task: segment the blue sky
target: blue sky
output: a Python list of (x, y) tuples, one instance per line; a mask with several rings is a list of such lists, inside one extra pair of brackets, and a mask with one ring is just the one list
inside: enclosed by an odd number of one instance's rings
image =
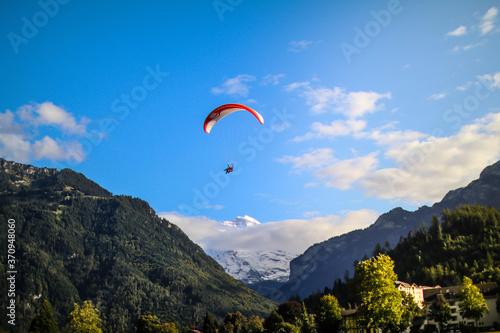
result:
[[(0, 155), (7, 159), (39, 166), (75, 169), (114, 193), (135, 196), (148, 201), (156, 211), (178, 223), (195, 241), (208, 243), (209, 226), (245, 213), (268, 225), (267, 234), (285, 233), (289, 237), (280, 241), (259, 237), (280, 246), (295, 238), (304, 240), (296, 249), (346, 231), (368, 226), (377, 216), (398, 205), (411, 210), (440, 200), (449, 190), (464, 186), (479, 176), (482, 169), (500, 158), (500, 39), (497, 1), (358, 1), (274, 1), (214, 0), (183, 2), (161, 1), (102, 1), (94, 4), (75, 0), (47, 0), (24, 2), (7, 0), (0, 5), (1, 26), (0, 55), (3, 84), (0, 93)], [(213, 108), (232, 102), (245, 104), (260, 112), (266, 120), (263, 126), (246, 113), (237, 113), (220, 122), (209, 136), (203, 130), (203, 120)], [(235, 162), (235, 172), (227, 176), (222, 172), (229, 160)]]

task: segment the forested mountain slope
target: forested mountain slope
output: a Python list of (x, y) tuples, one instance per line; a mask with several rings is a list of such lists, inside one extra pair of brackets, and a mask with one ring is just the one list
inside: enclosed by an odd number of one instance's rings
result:
[[(200, 322), (207, 311), (221, 318), (229, 312), (240, 311), (244, 314), (266, 315), (274, 308), (274, 303), (256, 293), (224, 272), (223, 268), (194, 243), (175, 225), (159, 217), (145, 201), (127, 196), (115, 196), (81, 174), (68, 169), (61, 170), (37, 168), (0, 159), (0, 235), (7, 235), (7, 220), (15, 219), (15, 251), (16, 265), (15, 296), (19, 331), (27, 331), (31, 320), (38, 311), (43, 299), (49, 299), (58, 323), (62, 327), (75, 302), (90, 300), (97, 305), (106, 328), (111, 331), (129, 331), (140, 314), (154, 314), (164, 321), (174, 319), (181, 325)], [(0, 245), (0, 290), (7, 290), (7, 237), (1, 237)], [(0, 297), (0, 307), (5, 309), (9, 300), (5, 292)], [(2, 330), (8, 325), (2, 320)]]

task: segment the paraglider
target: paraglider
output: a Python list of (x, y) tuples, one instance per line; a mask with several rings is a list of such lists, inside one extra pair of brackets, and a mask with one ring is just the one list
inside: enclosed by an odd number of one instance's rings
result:
[[(239, 111), (243, 111), (250, 112), (258, 120), (260, 124), (264, 124), (264, 119), (261, 114), (249, 107), (241, 104), (234, 103), (230, 103), (218, 107), (211, 112), (209, 114), (206, 118), (204, 124), (204, 131), (208, 134), (210, 134), (212, 129), (220, 120), (229, 115), (235, 112)], [(226, 174), (233, 172), (234, 168), (233, 164), (228, 162), (227, 166), (224, 170)]]
[(233, 103), (231, 104), (225, 104), (213, 110), (207, 117), (204, 123), (204, 129), (206, 133), (210, 133), (212, 128), (215, 124), (228, 115), (237, 111), (247, 111), (253, 114), (258, 120), (262, 125), (264, 122), (264, 118), (256, 111), (244, 105), (240, 104)]
[(226, 174), (227, 174), (231, 173), (234, 169), (234, 166), (231, 162), (231, 165), (228, 164), (227, 168), (225, 169), (224, 170)]

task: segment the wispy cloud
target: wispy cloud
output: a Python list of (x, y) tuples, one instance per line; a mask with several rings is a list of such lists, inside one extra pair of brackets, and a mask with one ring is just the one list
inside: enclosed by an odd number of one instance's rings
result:
[(289, 46), (288, 51), (295, 52), (302, 52), (306, 50), (311, 46), (318, 43), (313, 41), (304, 40), (296, 41), (294, 40), (289, 42)]
[(446, 93), (444, 92), (440, 93), (437, 93), (430, 96), (429, 99), (434, 100), (438, 100), (442, 99), (446, 97)]
[(269, 74), (263, 77), (261, 81), (261, 84), (266, 86), (267, 85), (278, 85), (280, 80), (281, 79), (285, 77), (285, 74), (281, 74), (283, 73), (279, 74)]
[(466, 34), (467, 32), (467, 27), (463, 25), (456, 29), (447, 33), (446, 35), (449, 36), (461, 36)]
[(241, 74), (235, 77), (227, 79), (224, 83), (217, 87), (213, 87), (211, 90), (213, 94), (218, 95), (222, 94), (231, 95), (237, 97), (247, 97), (250, 90), (250, 86), (246, 83), (255, 81), (256, 79), (253, 75)]
[(491, 88), (496, 88), (500, 89), (500, 72), (498, 72), (494, 74), (487, 74), (478, 76), (479, 79), (485, 82), (490, 85)]
[(481, 22), (479, 27), (481, 32), (481, 35), (485, 35), (491, 32), (492, 32), (495, 27), (495, 23), (498, 13), (498, 9), (495, 7), (491, 7), (481, 19)]
[(205, 249), (224, 250), (251, 250), (255, 251), (278, 250), (283, 250), (293, 254), (300, 254), (312, 245), (338, 235), (357, 229), (366, 228), (376, 220), (378, 213), (373, 210), (363, 209), (355, 211), (349, 211), (342, 215), (317, 216), (318, 212), (308, 212), (303, 214), (314, 217), (303, 219), (295, 219), (263, 223), (254, 227), (241, 229), (231, 228), (225, 228), (217, 221), (204, 217), (188, 217), (180, 215), (174, 212), (163, 213), (159, 214), (178, 226), (194, 241)]
[(453, 52), (464, 51), (468, 51), (475, 48), (482, 46), (483, 46), (488, 42), (485, 40), (483, 40), (476, 43), (465, 45), (459, 45), (455, 46), (452, 50)]
[(378, 153), (374, 152), (364, 156), (340, 161), (329, 166), (318, 170), (313, 174), (318, 178), (328, 187), (334, 187), (343, 190), (351, 189), (353, 183), (368, 176), (376, 167), (378, 163), (378, 159), (377, 157)]
[(287, 155), (277, 159), (278, 162), (286, 164), (291, 164), (292, 168), (295, 172), (299, 173), (306, 170), (312, 170), (320, 168), (324, 166), (332, 163), (336, 160), (333, 155), (333, 150), (329, 148), (319, 148), (307, 153), (303, 154), (299, 156), (293, 156)]
[[(73, 161), (80, 162), (84, 159), (83, 146), (76, 140), (85, 134), (87, 125), (90, 121), (85, 117), (77, 121), (74, 115), (60, 107), (55, 105), (51, 102), (45, 102), (40, 104), (35, 103), (22, 106), (15, 112), (8, 110), (0, 114), (0, 155), (6, 158), (25, 163), (34, 160), (47, 159), (53, 161), (62, 161), (71, 158)], [(61, 132), (61, 137), (54, 137), (46, 135), (40, 138), (38, 133), (45, 127), (50, 127)]]
[(336, 137), (345, 136), (360, 132), (367, 126), (367, 122), (363, 120), (349, 119), (347, 120), (337, 120), (333, 121), (329, 124), (325, 124), (318, 122), (314, 122), (311, 126), (311, 131), (301, 136), (298, 136), (293, 139), (294, 142), (300, 142), (309, 140), (314, 139), (332, 139)]
[(371, 91), (347, 92), (344, 88), (338, 87), (331, 88), (321, 87), (313, 87), (311, 82), (297, 82), (284, 87), (288, 92), (298, 91), (301, 96), (305, 98), (306, 102), (310, 107), (310, 111), (315, 114), (319, 114), (327, 112), (331, 112), (340, 113), (351, 119), (361, 117), (368, 113), (372, 113), (376, 111), (384, 109), (384, 104), (379, 100), (391, 98), (391, 93), (379, 93)]

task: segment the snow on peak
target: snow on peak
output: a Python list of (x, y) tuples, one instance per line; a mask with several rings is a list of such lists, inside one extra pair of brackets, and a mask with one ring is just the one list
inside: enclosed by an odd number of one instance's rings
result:
[(222, 223), (223, 225), (232, 227), (237, 228), (243, 228), (250, 227), (254, 226), (262, 224), (261, 223), (255, 219), (247, 215), (243, 216), (244, 217), (239, 216), (235, 218), (231, 221), (223, 221)]

